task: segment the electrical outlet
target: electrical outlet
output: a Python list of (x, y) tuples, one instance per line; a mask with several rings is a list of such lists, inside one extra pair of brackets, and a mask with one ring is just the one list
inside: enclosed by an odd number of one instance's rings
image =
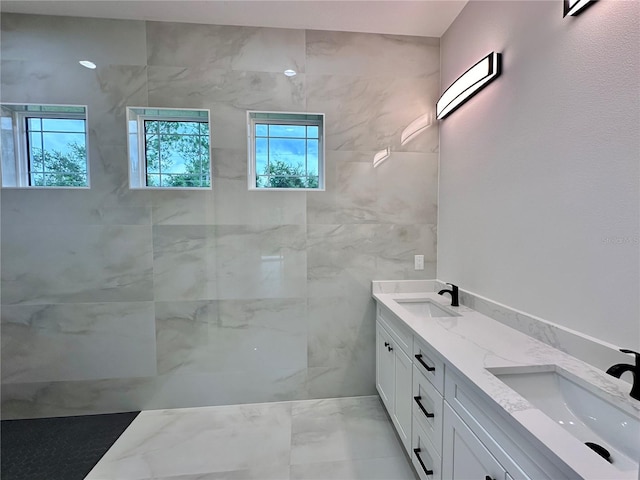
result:
[(415, 255), (414, 258), (414, 269), (417, 270), (424, 270), (424, 255)]

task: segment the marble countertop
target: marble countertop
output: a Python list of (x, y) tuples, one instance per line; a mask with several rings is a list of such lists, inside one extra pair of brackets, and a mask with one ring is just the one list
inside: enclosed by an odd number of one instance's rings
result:
[[(444, 306), (450, 306), (450, 297), (425, 291), (417, 293), (374, 293), (372, 297), (403, 321), (417, 335), (441, 354), (451, 369), (477, 386), (478, 393), (504, 410), (513, 421), (515, 426), (526, 435), (532, 435), (578, 475), (585, 479), (638, 480), (638, 471), (622, 472), (594, 454), (583, 444), (487, 370), (505, 367), (556, 365), (570, 374), (576, 382), (636, 417), (640, 419), (640, 403), (629, 396), (630, 384), (612, 377), (584, 362), (464, 306), (448, 308), (459, 313), (460, 317), (444, 317), (427, 319), (416, 317), (400, 306), (395, 300), (408, 299), (427, 299)], [(395, 292), (401, 292), (406, 289), (398, 288)]]

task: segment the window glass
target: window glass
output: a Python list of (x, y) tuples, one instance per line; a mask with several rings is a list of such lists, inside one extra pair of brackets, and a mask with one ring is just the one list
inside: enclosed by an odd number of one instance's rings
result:
[(1, 116), (0, 135), (2, 174), (2, 186), (23, 188), (36, 187), (59, 187), (68, 188), (89, 186), (89, 169), (87, 151), (87, 134), (86, 107), (79, 106), (14, 104), (2, 103), (0, 107)]
[(249, 112), (250, 124), (250, 141), (251, 169), (249, 183), (251, 189), (324, 189), (324, 180), (322, 176), (324, 169), (321, 138), (323, 125), (323, 115), (273, 113), (269, 112)]
[[(135, 188), (153, 187), (160, 188), (209, 188), (211, 184), (210, 146), (208, 112), (197, 110), (174, 110), (142, 109), (128, 108), (129, 130), (130, 172), (131, 186)], [(136, 132), (144, 132), (142, 137)]]

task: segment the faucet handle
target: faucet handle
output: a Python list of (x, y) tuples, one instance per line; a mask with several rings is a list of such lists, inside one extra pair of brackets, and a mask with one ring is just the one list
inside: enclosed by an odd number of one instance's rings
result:
[(447, 285), (449, 285), (454, 289), (452, 290), (457, 290), (458, 288), (459, 287), (451, 283), (449, 283), (447, 281)]
[(629, 349), (620, 349), (620, 352), (627, 354), (631, 354), (635, 355), (636, 363), (636, 365), (640, 366), (640, 353), (637, 352)]

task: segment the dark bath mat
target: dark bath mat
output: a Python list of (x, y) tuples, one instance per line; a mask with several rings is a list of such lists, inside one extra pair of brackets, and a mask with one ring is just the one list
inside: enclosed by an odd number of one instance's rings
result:
[(0, 479), (7, 480), (82, 480), (91, 470), (140, 412), (123, 413), (19, 420), (7, 420), (0, 422)]

